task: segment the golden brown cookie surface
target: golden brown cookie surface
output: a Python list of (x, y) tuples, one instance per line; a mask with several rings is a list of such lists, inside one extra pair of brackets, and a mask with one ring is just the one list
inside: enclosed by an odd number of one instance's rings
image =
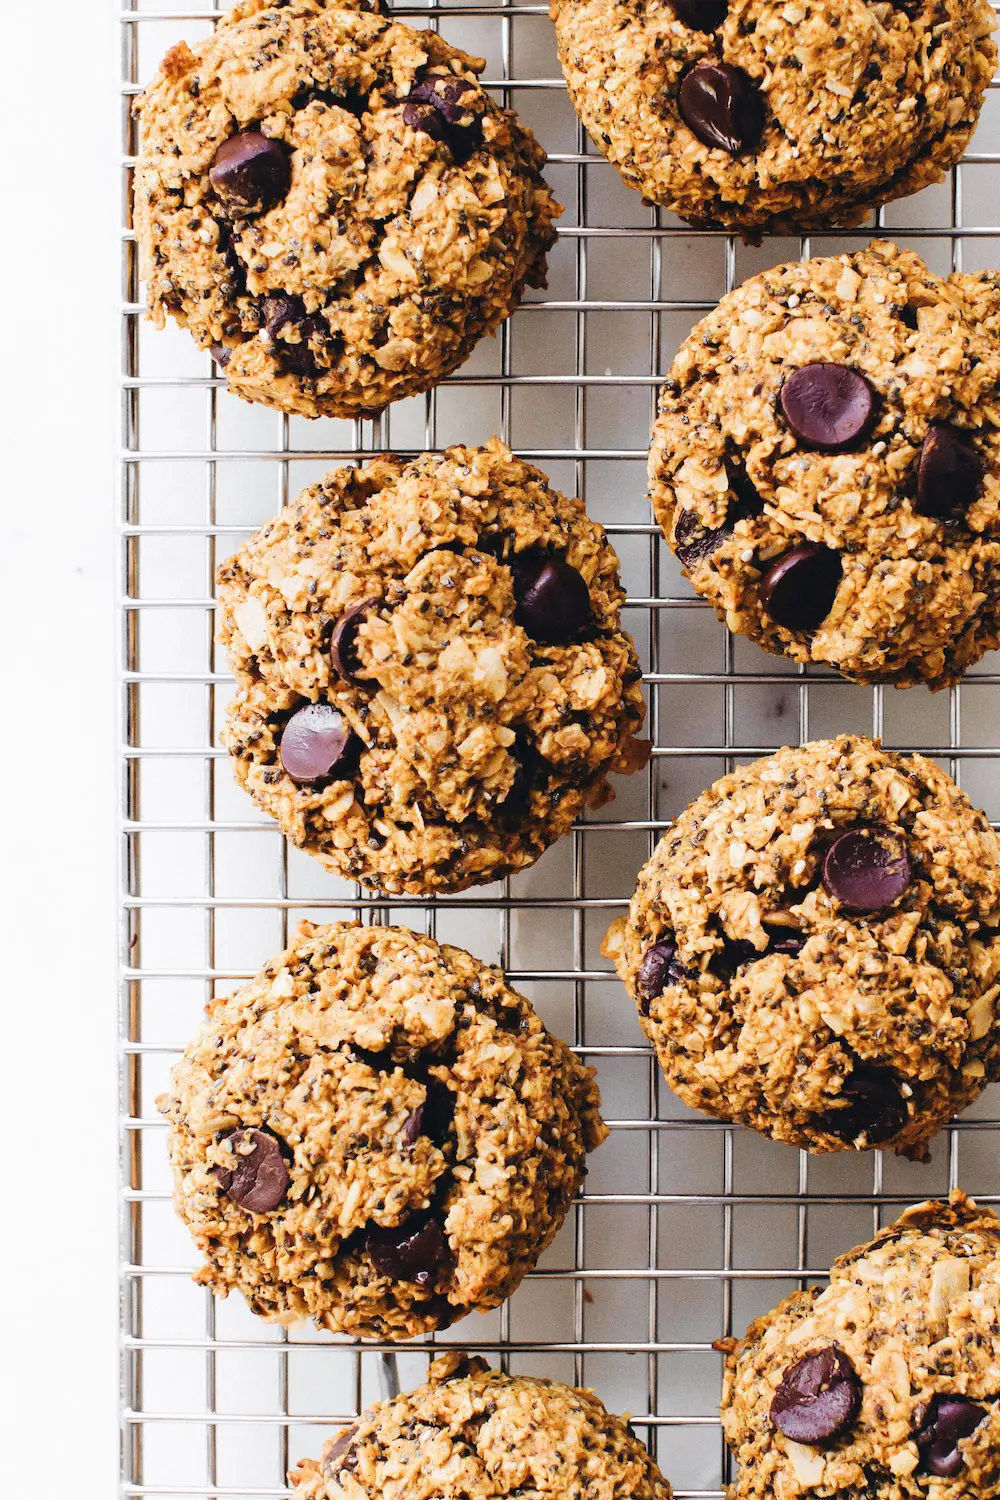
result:
[(782, 750), (720, 779), (679, 817), (639, 876), (627, 918), (614, 923), (604, 944), (632, 996), (671, 1088), (689, 1105), (818, 1153), (885, 1145), (921, 1158), (932, 1135), (1000, 1076), (1000, 846), (987, 820), (936, 765), (918, 755), (898, 756), (859, 736)]
[(593, 1072), (545, 1030), (527, 1001), (507, 986), (501, 973), (460, 950), (400, 928), (302, 924), (294, 943), (234, 995), (214, 1001), (158, 1105), (169, 1121), (176, 1207), (207, 1261), (196, 1277), (221, 1295), (240, 1290), (255, 1313), (286, 1324), (310, 1317), (323, 1327), (365, 1337), (403, 1339), (449, 1324), (472, 1309), (487, 1310), (508, 1297), (556, 1233), (583, 1176), (586, 1153), (606, 1138)]
[(1000, 1475), (1000, 1220), (956, 1192), (948, 1203), (926, 1203), (909, 1210), (873, 1240), (835, 1261), (828, 1288), (795, 1294), (753, 1325), (728, 1356), (722, 1407), (724, 1432), (741, 1470), (728, 1500), (792, 1500), (815, 1495), (844, 1500), (863, 1494), (883, 1500), (922, 1500), (930, 1494), (976, 1500), (997, 1494)]
[[(362, 468), (338, 470), (307, 490), (220, 569), (221, 639), (239, 681), (224, 734), (239, 780), (289, 837), (335, 872), (392, 891), (456, 890), (530, 866), (582, 810), (610, 796), (607, 773), (635, 768), (644, 753), (634, 739), (644, 712), (633, 642), (621, 627), (618, 561), (602, 528), (589, 520), (582, 504), (552, 491), (544, 476), (494, 440), (482, 449), (455, 448), (408, 463), (383, 456)], [(327, 754), (314, 764), (291, 750), (326, 733)]]
[(873, 206), (917, 191), (941, 178), (960, 157), (974, 128), (996, 64), (993, 9), (983, 0), (810, 0), (783, 4), (765, 0), (571, 0), (550, 0), (562, 63), (573, 102), (593, 140), (643, 196), (692, 222), (779, 233), (862, 222)]
[(355, 417), (432, 386), (466, 359), (475, 343), (515, 309), (525, 285), (544, 285), (545, 257), (560, 210), (540, 176), (546, 155), (512, 113), (500, 109), (475, 80), (483, 65), (429, 31), (420, 32), (373, 12), (362, 0), (240, 0), (203, 44), (175, 47), (141, 101), (135, 215), (150, 315), (160, 327), (170, 314), (212, 351), (234, 393), (305, 416)]
[(792, 263), (758, 275), (727, 296), (684, 342), (661, 393), (650, 453), (651, 496), (658, 520), (694, 585), (731, 629), (798, 661), (828, 664), (854, 680), (947, 686), (1000, 640), (1000, 437), (995, 393), (1000, 376), (997, 275), (937, 277), (915, 254), (880, 241), (858, 254)]

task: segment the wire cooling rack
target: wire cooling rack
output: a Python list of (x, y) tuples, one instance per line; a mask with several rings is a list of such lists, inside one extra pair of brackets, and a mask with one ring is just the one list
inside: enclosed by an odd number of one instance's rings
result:
[[(995, 820), (1000, 817), (995, 656), (948, 694), (863, 689), (780, 660), (728, 635), (684, 581), (649, 516), (643, 467), (657, 383), (694, 322), (744, 277), (801, 254), (833, 252), (863, 244), (874, 230), (767, 241), (756, 250), (646, 207), (590, 145), (569, 106), (544, 5), (448, 3), (395, 11), (486, 57), (488, 84), (533, 127), (550, 154), (549, 180), (566, 206), (548, 285), (436, 392), (395, 405), (376, 423), (292, 419), (237, 402), (184, 333), (144, 326), (132, 232), (123, 230), (122, 687), (123, 692), (121, 1085), (122, 1413), (124, 1494), (140, 1496), (283, 1497), (287, 1470), (379, 1394), (380, 1346), (260, 1323), (236, 1297), (220, 1303), (189, 1280), (195, 1253), (170, 1208), (164, 1131), (153, 1102), (210, 995), (230, 990), (284, 943), (300, 919), (401, 921), (502, 964), (549, 1024), (598, 1069), (612, 1137), (592, 1159), (585, 1192), (550, 1251), (508, 1305), (399, 1352), (403, 1387), (423, 1379), (432, 1345), (476, 1348), (507, 1369), (593, 1385), (613, 1410), (627, 1411), (681, 1497), (718, 1497), (729, 1472), (718, 1419), (720, 1360), (710, 1346), (798, 1286), (821, 1280), (829, 1261), (912, 1201), (960, 1184), (989, 1202), (1000, 1193), (1000, 1102), (996, 1088), (936, 1142), (931, 1166), (871, 1154), (814, 1159), (688, 1112), (662, 1085), (627, 998), (598, 951), (603, 932), (631, 894), (636, 872), (671, 817), (724, 770), (785, 743), (847, 731), (876, 732), (897, 748), (928, 748)], [(654, 754), (647, 771), (619, 784), (617, 801), (582, 824), (522, 877), (431, 903), (364, 895), (289, 847), (235, 786), (216, 733), (231, 682), (213, 643), (213, 570), (252, 529), (337, 461), (388, 448), (409, 452), (484, 441), (495, 431), (587, 504), (615, 540), (630, 597), (626, 615), (645, 666)], [(1000, 264), (996, 198), (1000, 160), (1000, 92), (991, 91), (973, 150), (948, 183), (883, 212), (879, 228), (920, 251), (937, 272)], [(204, 37), (223, 7), (208, 0), (174, 11), (139, 0), (121, 13), (126, 226), (134, 135), (130, 104), (170, 44)]]

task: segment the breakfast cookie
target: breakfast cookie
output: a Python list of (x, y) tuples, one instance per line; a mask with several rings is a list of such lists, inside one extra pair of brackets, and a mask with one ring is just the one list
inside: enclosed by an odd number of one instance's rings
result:
[(822, 1496), (829, 1500), (925, 1500), (929, 1496), (984, 1500), (1000, 1493), (1000, 1220), (956, 1191), (948, 1203), (928, 1202), (911, 1209), (874, 1239), (835, 1261), (828, 1288), (797, 1292), (750, 1326), (744, 1341), (726, 1341), (727, 1360), (722, 1407), (724, 1433), (741, 1471), (728, 1492), (729, 1500), (798, 1500), (802, 1496)]
[(671, 1500), (671, 1488), (624, 1420), (610, 1414), (593, 1392), (538, 1378), (508, 1375), (489, 1368), (484, 1360), (454, 1352), (431, 1364), (428, 1381), (411, 1392), (373, 1406), (326, 1446), (319, 1462), (305, 1460), (291, 1477), (298, 1500), (416, 1500), (425, 1496), (440, 1500), (504, 1500), (517, 1495), (529, 1500)]
[(596, 145), (643, 196), (695, 224), (742, 229), (748, 237), (862, 223), (873, 207), (936, 183), (959, 160), (975, 127), (998, 57), (991, 35), (996, 17), (986, 0), (825, 0), (598, 0), (550, 0), (562, 65), (575, 108)]
[(943, 771), (922, 756), (893, 754), (864, 738), (848, 736), (783, 750), (723, 777), (681, 814), (640, 873), (628, 915), (611, 926), (604, 947), (638, 1006), (641, 1022), (672, 1088), (686, 1104), (816, 1153), (887, 1145), (913, 1158), (926, 1158), (928, 1140), (1000, 1075), (1000, 845), (989, 824)]
[(455, 948), (400, 928), (301, 924), (293, 944), (236, 993), (211, 1002), (206, 1022), (174, 1070), (170, 1090), (156, 1102), (169, 1121), (176, 1208), (208, 1262), (194, 1278), (222, 1296), (239, 1290), (255, 1314), (287, 1325), (311, 1316), (319, 1326), (358, 1336), (398, 1340), (448, 1325), (471, 1310), (490, 1310), (512, 1293), (558, 1230), (585, 1174), (585, 1155), (606, 1137), (593, 1073), (545, 1029), (526, 999), (508, 988), (502, 972)]
[(634, 645), (621, 626), (618, 562), (602, 528), (588, 519), (582, 503), (555, 493), (543, 476), (494, 439), (483, 449), (454, 448), (407, 463), (388, 456), (332, 472), (260, 531), (218, 573), (222, 641), (239, 681), (224, 733), (238, 779), (291, 840), (336, 873), (394, 892), (454, 891), (531, 866), (583, 809), (608, 800), (608, 772), (633, 770), (647, 758), (648, 746), (633, 739), (645, 713)]
[(913, 252), (879, 241), (860, 253), (785, 265), (760, 274), (726, 297), (685, 342), (662, 389), (650, 455), (651, 497), (657, 518), (697, 592), (706, 597), (729, 628), (800, 662), (828, 664), (855, 681), (948, 686), (1000, 641), (1000, 403), (1000, 275), (936, 277)]
[(429, 389), (463, 362), (481, 337), (492, 332), (517, 306), (525, 285), (545, 286), (545, 253), (554, 241), (553, 221), (561, 212), (540, 174), (546, 155), (514, 114), (499, 107), (476, 80), (485, 63), (450, 46), (440, 37), (374, 13), (365, 0), (238, 0), (205, 43), (175, 46), (139, 104), (140, 140), (134, 197), (135, 221), (150, 316), (160, 328), (169, 313), (212, 353), (236, 395), (305, 416), (354, 417), (379, 411), (392, 401)]

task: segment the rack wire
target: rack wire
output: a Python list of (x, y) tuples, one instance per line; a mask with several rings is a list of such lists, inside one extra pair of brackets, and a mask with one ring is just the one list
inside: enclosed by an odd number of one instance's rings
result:
[[(730, 1473), (718, 1419), (720, 1360), (710, 1346), (798, 1286), (821, 1282), (829, 1261), (912, 1201), (960, 1184), (988, 1203), (1000, 1196), (1000, 1100), (996, 1088), (938, 1139), (930, 1167), (869, 1155), (815, 1159), (693, 1114), (666, 1090), (625, 995), (598, 952), (603, 930), (629, 899), (636, 872), (673, 815), (722, 772), (785, 743), (849, 730), (881, 734), (893, 747), (928, 749), (996, 820), (1000, 815), (995, 718), (1000, 669), (994, 656), (948, 694), (870, 690), (770, 657), (728, 634), (684, 582), (649, 513), (643, 467), (657, 384), (693, 323), (744, 277), (789, 258), (859, 246), (878, 231), (915, 246), (936, 270), (979, 269), (1000, 259), (995, 206), (1000, 147), (1000, 91), (991, 91), (974, 147), (946, 184), (884, 211), (871, 227), (744, 247), (733, 236), (693, 230), (626, 190), (577, 123), (560, 76), (546, 6), (494, 3), (395, 7), (486, 59), (488, 84), (532, 126), (550, 154), (549, 180), (566, 206), (546, 293), (536, 293), (460, 372), (427, 396), (397, 404), (376, 421), (310, 423), (237, 403), (184, 334), (144, 327), (129, 203), (135, 137), (130, 105), (169, 45), (203, 37), (226, 6), (217, 0), (171, 8), (139, 0), (121, 11), (123, 178), (122, 290), (121, 625), (121, 1253), (123, 1494), (131, 1496), (284, 1497), (288, 1470), (379, 1394), (382, 1345), (260, 1323), (236, 1298), (221, 1303), (189, 1281), (195, 1253), (171, 1212), (163, 1127), (153, 1102), (210, 995), (231, 989), (285, 942), (299, 919), (401, 921), (501, 963), (551, 1027), (597, 1067), (611, 1132), (557, 1241), (508, 1305), (398, 1351), (402, 1386), (420, 1381), (435, 1348), (472, 1347), (507, 1369), (589, 1384), (646, 1439), (681, 1500), (716, 1500)], [(425, 901), (364, 894), (291, 849), (235, 787), (216, 735), (230, 680), (213, 643), (214, 567), (252, 530), (333, 463), (389, 448), (403, 453), (483, 441), (495, 432), (585, 501), (616, 543), (629, 596), (626, 618), (644, 660), (654, 752), (647, 771), (619, 784), (617, 802), (582, 823), (527, 874), (462, 896)]]

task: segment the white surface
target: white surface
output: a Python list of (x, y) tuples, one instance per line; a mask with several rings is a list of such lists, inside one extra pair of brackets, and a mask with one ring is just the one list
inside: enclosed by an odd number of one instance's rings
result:
[(113, 636), (115, 620), (113, 562), (117, 257), (115, 39), (110, 0), (13, 0), (4, 6), (4, 136), (0, 159), (3, 363), (2, 422), (4, 537), (1, 549), (7, 793), (3, 807), (3, 1229), (0, 1235), (0, 1284), (3, 1288), (0, 1489), (5, 1495), (110, 1497), (116, 1486), (115, 1007)]

